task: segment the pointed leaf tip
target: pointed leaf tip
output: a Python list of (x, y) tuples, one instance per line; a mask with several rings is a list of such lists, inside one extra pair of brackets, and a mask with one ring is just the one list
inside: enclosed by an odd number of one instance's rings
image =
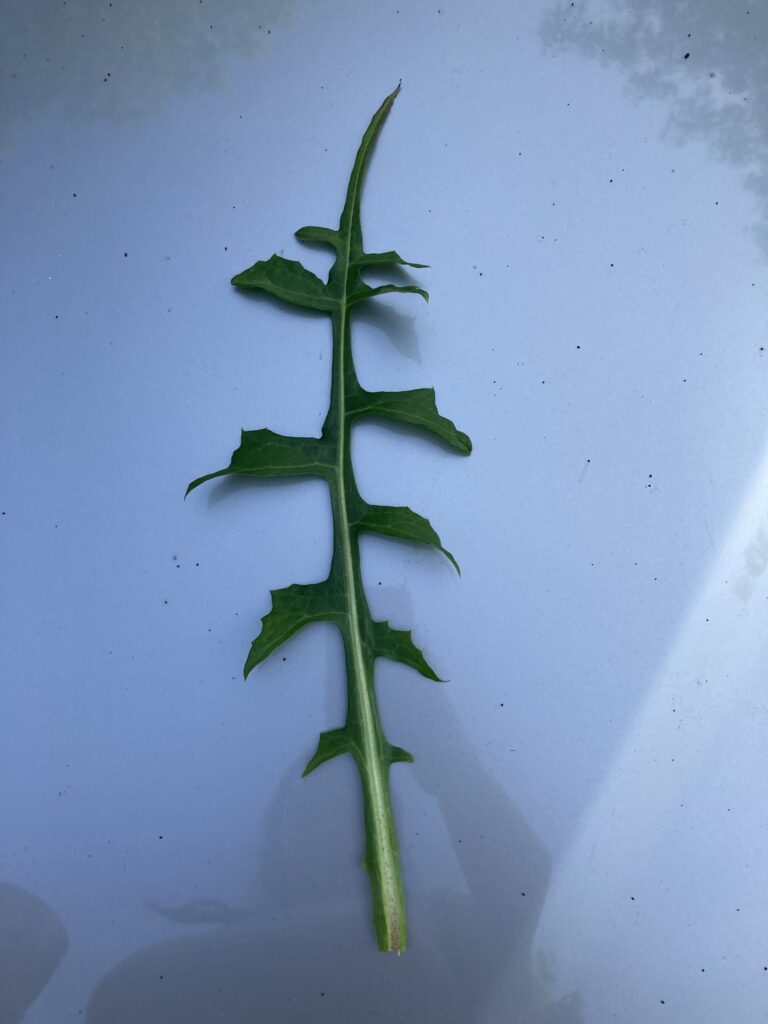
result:
[(339, 230), (351, 243), (353, 250), (362, 250), (362, 234), (360, 219), (360, 199), (365, 171), (373, 144), (385, 119), (401, 87), (399, 82), (394, 90), (386, 97), (372, 117), (359, 145), (348, 184), (346, 199), (341, 216)]
[(321, 244), (329, 246), (337, 251), (340, 244), (339, 232), (337, 230), (323, 227), (311, 226), (306, 226), (299, 229), (295, 232), (295, 237), (303, 241), (315, 244)]
[(429, 265), (408, 261), (404, 259), (394, 250), (376, 253), (363, 253), (355, 257), (352, 261), (352, 266), (362, 268), (366, 267), (386, 265), (394, 265), (407, 266), (418, 269), (429, 269)]
[(401, 762), (406, 763), (413, 763), (415, 760), (414, 756), (408, 751), (401, 747), (390, 745), (389, 752), (390, 764)]
[(320, 734), (317, 748), (314, 754), (307, 764), (302, 774), (304, 778), (322, 764), (335, 757), (345, 753), (352, 753), (352, 741), (345, 727), (325, 732)]
[(252, 643), (244, 668), (244, 674), (246, 678), (252, 669), (264, 660), (276, 649), (302, 628), (316, 621), (331, 621), (339, 623), (343, 620), (344, 612), (342, 597), (329, 579), (319, 583), (305, 584), (293, 584), (285, 588), (271, 591), (273, 608), (262, 618), (262, 629)]
[(361, 389), (350, 404), (350, 410), (355, 416), (364, 415), (382, 416), (415, 426), (433, 433), (449, 444), (453, 449), (462, 454), (469, 454), (472, 449), (472, 442), (466, 434), (458, 430), (453, 422), (439, 413), (435, 401), (435, 393), (433, 388), (420, 388), (398, 392), (368, 392)]
[(368, 505), (356, 523), (357, 529), (419, 543), (423, 543), (436, 548), (450, 560), (460, 576), (461, 570), (454, 556), (442, 544), (438, 535), (427, 519), (406, 506), (392, 506)]
[(255, 430), (242, 430), (240, 446), (233, 452), (229, 467), (201, 476), (189, 484), (185, 496), (201, 484), (218, 477), (229, 475), (253, 477), (265, 477), (327, 475), (331, 460), (331, 456), (324, 442), (317, 438), (282, 435), (265, 428)]
[(413, 668), (425, 677), (436, 682), (445, 682), (435, 672), (426, 660), (422, 652), (413, 642), (410, 631), (393, 629), (387, 621), (373, 622), (374, 653), (375, 657), (385, 657)]
[(418, 294), (427, 302), (429, 302), (429, 295), (427, 291), (415, 285), (403, 285), (389, 284), (373, 287), (362, 282), (347, 298), (347, 305), (351, 306), (365, 300), (376, 296), (394, 292), (405, 293)]

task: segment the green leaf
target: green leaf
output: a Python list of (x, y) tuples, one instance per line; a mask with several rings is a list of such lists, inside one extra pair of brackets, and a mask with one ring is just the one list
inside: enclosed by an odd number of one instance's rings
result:
[(433, 388), (422, 388), (397, 392), (367, 392), (362, 389), (349, 400), (348, 411), (355, 417), (366, 415), (382, 416), (422, 428), (435, 434), (460, 453), (469, 454), (472, 449), (472, 442), (466, 434), (458, 430), (453, 422), (438, 413), (435, 401), (435, 393)]
[(373, 645), (375, 657), (385, 657), (413, 668), (427, 678), (437, 682), (443, 682), (427, 662), (422, 652), (413, 642), (410, 631), (393, 629), (387, 621), (373, 622)]
[(347, 305), (352, 306), (366, 299), (391, 292), (411, 293), (420, 294), (428, 303), (429, 299), (428, 293), (424, 289), (411, 285), (403, 285), (389, 284), (373, 287), (361, 282), (358, 286), (347, 298)]
[(218, 477), (235, 474), (243, 476), (268, 477), (311, 475), (327, 476), (332, 463), (332, 457), (325, 442), (320, 439), (282, 435), (267, 429), (241, 431), (241, 444), (233, 453), (230, 464), (227, 468), (207, 474), (191, 482), (188, 486), (186, 494), (205, 482)]
[(356, 524), (359, 530), (431, 545), (441, 551), (452, 563), (460, 575), (460, 569), (453, 555), (442, 546), (440, 539), (428, 520), (405, 506), (395, 506), (367, 505), (362, 516), (357, 519)]
[(272, 591), (272, 608), (262, 620), (262, 630), (253, 642), (244, 667), (244, 675), (246, 678), (252, 669), (294, 634), (311, 623), (321, 621), (331, 621), (341, 625), (346, 619), (347, 612), (343, 594), (330, 579), (322, 582), (305, 585), (293, 584), (286, 588)]
[[(362, 782), (366, 850), (364, 862), (370, 876), (374, 923), (379, 949), (403, 952), (407, 945), (407, 928), (396, 832), (389, 791), (389, 765), (414, 760), (409, 752), (387, 741), (376, 701), (375, 660), (384, 656), (414, 668), (430, 679), (439, 679), (407, 632), (393, 629), (387, 622), (373, 622), (364, 591), (358, 537), (364, 530), (432, 545), (452, 559), (429, 522), (406, 507), (366, 506), (357, 489), (348, 434), (352, 422), (362, 415), (380, 415), (428, 430), (463, 454), (471, 452), (471, 440), (437, 411), (433, 389), (393, 392), (366, 392), (357, 384), (352, 347), (353, 306), (370, 298), (396, 292), (418, 294), (428, 300), (427, 292), (413, 284), (369, 285), (361, 275), (369, 267), (425, 266), (406, 261), (394, 250), (369, 254), (363, 245), (360, 204), (365, 173), (377, 135), (399, 91), (399, 84), (374, 113), (356, 153), (338, 229), (308, 225), (295, 232), (300, 242), (331, 247), (336, 257), (325, 283), (299, 263), (276, 255), (233, 277), (234, 286), (260, 290), (277, 299), (330, 315), (333, 345), (331, 399), (321, 438), (286, 437), (267, 430), (245, 431), (228, 467), (191, 482), (188, 491), (215, 477), (231, 474), (258, 476), (320, 475), (328, 483), (333, 521), (333, 551), (329, 578), (321, 583), (292, 586), (272, 592), (272, 605), (245, 663), (245, 675), (296, 632), (315, 621), (331, 621), (339, 628), (345, 651), (348, 714), (345, 727), (323, 733), (304, 773), (343, 753), (353, 754)], [(293, 400), (288, 390), (284, 401)]]
[(302, 777), (306, 776), (323, 763), (339, 755), (346, 753), (353, 753), (353, 745), (349, 734), (346, 728), (341, 728), (321, 733), (316, 751), (302, 773)]
[(322, 311), (332, 311), (338, 307), (338, 300), (318, 277), (298, 262), (289, 260), (276, 254), (266, 261), (258, 261), (250, 268), (233, 277), (230, 283), (239, 287), (264, 291), (277, 298), (296, 305)]

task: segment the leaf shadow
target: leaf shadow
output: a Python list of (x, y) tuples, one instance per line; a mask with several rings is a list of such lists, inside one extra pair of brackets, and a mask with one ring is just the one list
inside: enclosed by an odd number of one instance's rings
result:
[[(446, 583), (455, 581), (458, 575), (455, 567), (442, 551), (419, 542), (394, 537), (363, 533), (360, 539), (361, 557), (365, 566), (367, 554), (393, 547), (400, 550), (402, 554), (409, 562), (413, 562), (418, 566), (422, 565), (428, 570), (439, 574)], [(410, 623), (405, 622), (401, 625), (392, 620), (391, 624), (397, 628), (410, 628)], [(373, 587), (366, 585), (365, 590), (368, 595), (373, 592)], [(440, 536), (444, 544), (450, 551), (450, 544), (445, 543), (445, 537)], [(424, 513), (418, 507), (412, 510), (422, 515)]]
[[(419, 348), (418, 337), (415, 327), (416, 317), (401, 313), (390, 304), (380, 299), (372, 299), (357, 304), (352, 314), (352, 322), (366, 325), (384, 334), (399, 353), (421, 366), (421, 354)], [(320, 318), (327, 318), (327, 313), (300, 307), (260, 291), (251, 291), (237, 288), (237, 293), (244, 301), (267, 305), (303, 318), (315, 321)]]
[[(406, 717), (394, 723), (398, 732), (418, 733), (424, 738), (409, 777), (441, 815), (452, 850), (437, 848), (441, 863), (427, 862), (416, 827), (427, 835), (439, 832), (423, 822), (419, 808), (401, 806), (405, 772), (392, 771), (393, 798), (401, 832), (410, 922), (409, 951), (399, 958), (377, 952), (371, 928), (368, 884), (362, 866), (360, 827), (362, 801), (352, 759), (338, 758), (309, 777), (299, 778), (309, 748), (285, 772), (261, 822), (256, 878), (237, 909), (200, 899), (178, 909), (174, 916), (186, 928), (175, 938), (144, 947), (120, 962), (101, 979), (88, 1002), (87, 1024), (166, 1024), (170, 1020), (204, 1024), (215, 1019), (244, 1024), (260, 1020), (290, 1024), (337, 1024), (379, 1015), (383, 1020), (439, 1021), (450, 1024), (489, 1019), (490, 1003), (502, 988), (504, 1005), (525, 1024), (584, 1024), (577, 992), (557, 1001), (548, 996), (532, 954), (532, 943), (551, 872), (550, 856), (514, 804), (510, 794), (482, 766), (441, 687), (411, 686)], [(340, 639), (329, 647), (329, 690), (338, 713), (336, 686), (343, 661)], [(447, 887), (433, 881), (454, 854), (465, 884)], [(424, 752), (427, 736), (433, 739), (431, 751)]]
[(353, 314), (353, 321), (375, 329), (385, 335), (397, 351), (406, 358), (420, 366), (422, 362), (418, 336), (415, 326), (417, 318), (400, 312), (387, 302), (380, 299), (373, 299), (357, 305)]
[(17, 1024), (22, 1021), (28, 1009), (45, 988), (66, 952), (69, 944), (67, 929), (54, 911), (38, 897), (22, 887), (4, 881), (0, 886), (0, 981), (0, 1024)]
[(375, 264), (364, 268), (361, 275), (364, 281), (374, 286), (391, 283), (402, 285), (418, 285), (423, 287), (421, 282), (401, 264), (388, 264), (384, 266)]

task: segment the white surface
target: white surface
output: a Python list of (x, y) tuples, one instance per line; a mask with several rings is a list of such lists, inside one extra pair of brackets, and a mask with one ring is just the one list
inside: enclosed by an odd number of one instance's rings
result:
[[(3, 424), (2, 879), (36, 894), (63, 919), (70, 948), (24, 1020), (30, 1024), (361, 1020), (621, 1024), (768, 1021), (766, 842), (768, 471), (766, 467), (766, 10), (711, 3), (562, 4), (301, 3), (9, 4), (3, 46)], [(400, 77), (404, 85), (374, 155), (363, 208), (366, 243), (426, 263), (431, 302), (397, 296), (360, 315), (355, 337), (359, 376), (369, 388), (436, 386), (439, 408), (475, 441), (468, 461), (415, 436), (364, 423), (356, 431), (354, 455), (364, 496), (426, 513), (463, 566), (460, 582), (436, 553), (366, 538), (363, 567), (374, 612), (413, 632), (449, 685), (432, 687), (400, 666), (381, 664), (378, 688), (388, 734), (418, 759), (392, 772), (411, 920), (411, 950), (398, 960), (373, 949), (355, 772), (340, 759), (301, 781), (297, 777), (321, 730), (338, 725), (345, 706), (340, 643), (330, 628), (307, 630), (242, 684), (241, 665), (273, 588), (322, 576), (330, 553), (329, 507), (320, 482), (210, 486), (181, 501), (188, 480), (225, 464), (243, 426), (316, 434), (327, 407), (329, 325), (233, 293), (229, 276), (277, 250), (319, 271), (328, 264), (291, 237), (300, 225), (336, 223), (357, 141), (375, 108)], [(150, 907), (219, 899), (233, 910), (226, 925), (174, 924)]]

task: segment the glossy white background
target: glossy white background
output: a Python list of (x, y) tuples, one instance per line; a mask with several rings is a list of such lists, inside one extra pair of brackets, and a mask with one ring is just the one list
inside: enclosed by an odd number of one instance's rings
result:
[[(766, 7), (707, 2), (481, 3), (136, 2), (9, 2), (3, 32), (2, 511), (1, 939), (7, 951), (0, 1021), (12, 1021), (60, 960), (24, 1021), (126, 1024), (364, 1020), (541, 1024), (755, 1024), (768, 1020), (766, 857), (768, 466)], [(229, 276), (277, 250), (321, 272), (328, 261), (291, 237), (303, 223), (336, 224), (356, 146), (371, 114), (401, 77), (404, 85), (375, 151), (362, 210), (366, 243), (432, 266), (418, 273), (432, 300), (396, 295), (360, 312), (355, 333), (359, 376), (371, 388), (436, 386), (439, 408), (472, 436), (476, 450), (465, 460), (417, 435), (367, 422), (356, 429), (354, 455), (363, 496), (426, 513), (463, 567), (460, 581), (437, 553), (366, 537), (363, 566), (374, 613), (413, 634), (449, 685), (431, 685), (401, 666), (379, 663), (379, 695), (388, 736), (418, 758), (392, 772), (411, 923), (411, 950), (401, 959), (376, 953), (370, 926), (357, 779), (343, 759), (298, 778), (321, 730), (341, 724), (345, 700), (340, 642), (331, 627), (306, 630), (243, 683), (240, 668), (273, 588), (322, 578), (330, 555), (330, 510), (321, 482), (215, 483), (181, 501), (188, 480), (226, 464), (242, 427), (316, 434), (327, 407), (330, 345), (328, 321), (233, 293)]]

